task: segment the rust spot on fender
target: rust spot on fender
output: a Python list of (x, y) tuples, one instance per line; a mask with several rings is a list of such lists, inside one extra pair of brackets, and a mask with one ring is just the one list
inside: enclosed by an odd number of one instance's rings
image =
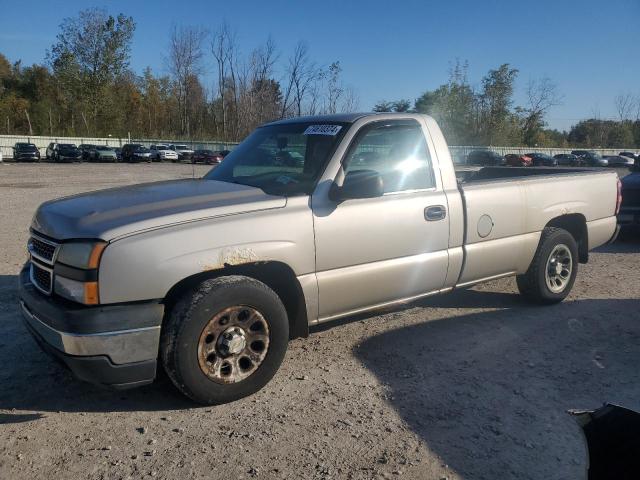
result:
[(220, 251), (218, 258), (210, 262), (204, 263), (202, 265), (202, 271), (207, 271), (221, 269), (227, 266), (241, 265), (243, 264), (255, 262), (259, 259), (256, 253), (251, 248), (228, 248)]

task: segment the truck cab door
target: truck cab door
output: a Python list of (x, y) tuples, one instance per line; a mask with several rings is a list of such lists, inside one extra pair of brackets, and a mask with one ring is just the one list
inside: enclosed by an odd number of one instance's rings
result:
[(432, 164), (430, 150), (421, 124), (414, 119), (372, 121), (361, 127), (352, 140), (342, 160), (340, 176), (359, 171), (378, 172), (383, 184), (383, 195), (373, 198), (352, 198), (335, 201), (330, 198), (329, 189), (320, 184), (312, 196), (316, 250), (316, 267), (319, 297), (319, 321), (326, 320), (405, 299), (411, 299), (442, 288), (447, 274), (448, 260), (449, 220), (447, 199)]

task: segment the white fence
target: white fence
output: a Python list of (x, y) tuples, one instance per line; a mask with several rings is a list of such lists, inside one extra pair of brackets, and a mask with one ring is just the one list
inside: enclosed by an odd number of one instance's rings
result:
[[(93, 144), (120, 147), (130, 140), (126, 138), (110, 138), (62, 137), (4, 135), (0, 135), (0, 151), (4, 159), (11, 159), (13, 155), (13, 146), (18, 142), (26, 142), (33, 143), (40, 149), (41, 155), (44, 159), (46, 147), (52, 142), (78, 144)], [(471, 150), (488, 149), (500, 154), (538, 152), (553, 155), (561, 153), (568, 153), (575, 148), (504, 147), (498, 146), (481, 147), (476, 146), (451, 146), (450, 151), (455, 163), (465, 163), (466, 156)], [(232, 142), (206, 141), (198, 140), (189, 141), (160, 139), (138, 139), (132, 138), (131, 142), (149, 146), (153, 144), (186, 144), (193, 149), (230, 150), (237, 144)], [(614, 149), (591, 149), (603, 155), (613, 155), (625, 150), (623, 147)]]
[[(13, 148), (15, 143), (24, 142), (33, 143), (39, 148), (42, 158), (44, 158), (47, 146), (53, 142), (74, 144), (78, 145), (83, 144), (90, 144), (111, 146), (117, 148), (129, 142), (127, 138), (115, 138), (63, 137), (35, 136), (0, 135), (0, 152), (5, 160), (13, 158)], [(205, 149), (218, 150), (231, 149), (237, 144), (230, 142), (207, 141), (195, 140), (191, 141), (158, 139), (141, 139), (131, 138), (130, 143), (137, 143), (142, 144), (148, 147), (153, 144), (174, 144), (187, 145), (193, 149)]]

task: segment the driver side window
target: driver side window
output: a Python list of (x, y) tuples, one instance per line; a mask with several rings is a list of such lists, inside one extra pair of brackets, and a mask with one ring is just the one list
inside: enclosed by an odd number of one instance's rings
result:
[(361, 170), (368, 170), (377, 172), (382, 177), (385, 193), (391, 193), (431, 188), (435, 187), (435, 182), (432, 165), (425, 137), (419, 124), (414, 121), (402, 121), (398, 122), (376, 122), (363, 128), (357, 135), (346, 156), (344, 163), (345, 173)]

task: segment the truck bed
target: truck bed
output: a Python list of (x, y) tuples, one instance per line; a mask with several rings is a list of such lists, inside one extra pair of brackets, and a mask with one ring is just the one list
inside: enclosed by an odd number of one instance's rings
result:
[(523, 273), (530, 263), (539, 241), (541, 232), (553, 218), (573, 218), (579, 224), (586, 226), (588, 241), (579, 248), (584, 252), (608, 241), (615, 229), (615, 219), (617, 173), (610, 169), (563, 168), (551, 167), (485, 167), (475, 170), (466, 169), (456, 172), (465, 213), (464, 224), (464, 264), (458, 285), (466, 285), (503, 275), (506, 270), (513, 274)]
[(456, 177), (460, 183), (467, 184), (477, 182), (497, 180), (521, 179), (523, 177), (552, 176), (584, 174), (587, 175), (595, 173), (611, 173), (614, 171), (600, 168), (568, 167), (514, 167), (498, 166), (480, 167), (465, 166), (461, 167), (456, 167)]

